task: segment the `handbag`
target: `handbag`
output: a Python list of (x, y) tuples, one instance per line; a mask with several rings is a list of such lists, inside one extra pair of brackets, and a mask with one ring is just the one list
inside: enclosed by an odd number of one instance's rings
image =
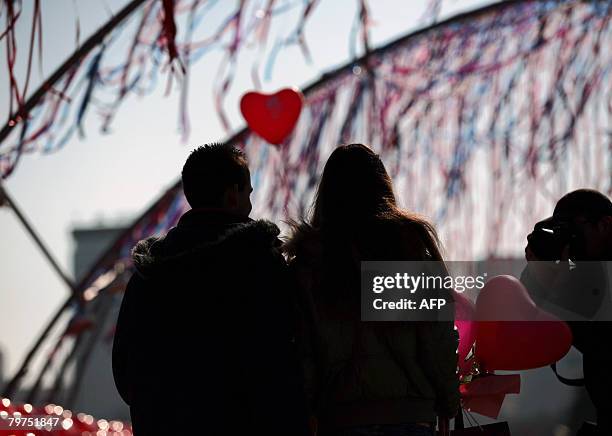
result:
[(509, 426), (507, 422), (501, 422), (495, 423), (482, 425), (461, 429), (452, 430), (450, 433), (451, 436), (511, 436)]
[[(451, 431), (447, 430), (443, 430), (438, 433), (442, 436), (511, 436), (510, 429), (507, 421), (482, 425), (478, 424), (474, 417), (469, 412), (462, 409), (455, 419), (455, 429)], [(464, 426), (463, 413), (466, 413), (466, 416), (473, 426), (466, 428)], [(440, 425), (440, 429), (448, 429), (448, 420), (446, 420), (446, 425)]]

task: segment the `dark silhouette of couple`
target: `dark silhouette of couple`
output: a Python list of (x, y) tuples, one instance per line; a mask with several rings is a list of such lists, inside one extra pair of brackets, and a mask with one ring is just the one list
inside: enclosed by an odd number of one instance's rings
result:
[(459, 408), (459, 392), (456, 374), (458, 338), (452, 322), (411, 322), (367, 323), (360, 320), (360, 260), (442, 260), (435, 228), (424, 219), (398, 208), (389, 175), (377, 154), (362, 143), (337, 147), (326, 162), (310, 216), (292, 223), (292, 233), (284, 245), (279, 239), (279, 228), (269, 221), (250, 219), (250, 174), (244, 154), (236, 148), (215, 143), (194, 150), (184, 165), (182, 176), (184, 194), (192, 207), (166, 235), (141, 241), (132, 251), (136, 270), (126, 289), (117, 325), (113, 350), (113, 370), (118, 391), (130, 407), (135, 435), (158, 434), (248, 435), (434, 435), (436, 417), (452, 418)]

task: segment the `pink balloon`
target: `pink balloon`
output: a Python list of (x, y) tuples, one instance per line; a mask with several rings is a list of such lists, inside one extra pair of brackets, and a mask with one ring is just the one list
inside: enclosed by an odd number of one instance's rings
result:
[(481, 291), (477, 299), (476, 307), (477, 321), (520, 321), (535, 320), (541, 311), (537, 307), (520, 281), (514, 277), (506, 275), (500, 275), (489, 280)]
[(475, 353), (482, 370), (486, 371), (501, 370), (523, 370), (546, 366), (559, 360), (568, 352), (572, 342), (571, 332), (567, 324), (537, 307), (519, 280), (511, 276), (497, 276), (486, 283), (476, 302), (476, 317), (478, 321), (476, 329), (476, 344)]

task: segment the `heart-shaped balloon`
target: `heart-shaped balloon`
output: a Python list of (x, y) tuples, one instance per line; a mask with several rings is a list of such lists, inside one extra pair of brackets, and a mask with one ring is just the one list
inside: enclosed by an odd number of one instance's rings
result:
[(303, 96), (301, 92), (294, 88), (285, 88), (273, 94), (267, 94), (256, 92), (248, 92), (241, 98), (240, 107), (242, 114), (251, 130), (270, 143), (276, 145), (281, 144), (286, 137), (291, 133), (299, 117), (303, 103)]
[(488, 281), (478, 297), (476, 304), (476, 317), (479, 321), (476, 330), (476, 345), (475, 354), (482, 370), (486, 371), (501, 370), (523, 370), (546, 366), (560, 360), (570, 349), (572, 342), (571, 332), (567, 324), (537, 307), (520, 281), (512, 276), (498, 276)]

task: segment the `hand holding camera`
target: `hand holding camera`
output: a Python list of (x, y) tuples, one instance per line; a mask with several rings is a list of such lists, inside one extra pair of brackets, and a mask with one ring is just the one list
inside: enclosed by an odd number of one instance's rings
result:
[(528, 244), (525, 248), (525, 257), (528, 262), (529, 275), (540, 285), (541, 290), (546, 294), (541, 297), (546, 297), (550, 291), (566, 280), (570, 269), (569, 262), (570, 256), (573, 251), (572, 246), (578, 239), (575, 229), (570, 222), (550, 217), (536, 224), (533, 231), (527, 237)]

